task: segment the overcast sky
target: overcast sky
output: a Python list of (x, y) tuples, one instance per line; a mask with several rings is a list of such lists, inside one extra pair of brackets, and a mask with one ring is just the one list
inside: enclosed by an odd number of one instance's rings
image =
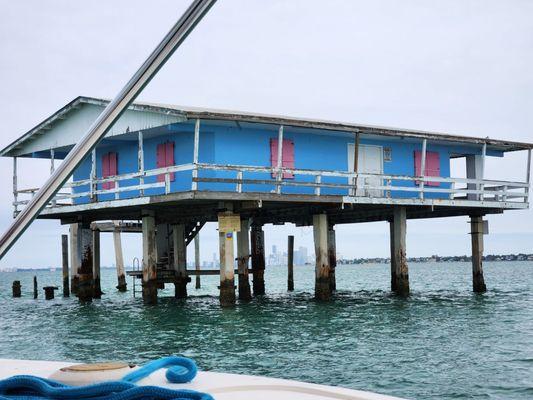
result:
[[(205, 107), (225, 108), (391, 126), (533, 142), (533, 1), (415, 0), (276, 1), (220, 0), (138, 99), (149, 101)], [(0, 0), (0, 118), (0, 148), (5, 146), (78, 95), (113, 98), (188, 5), (189, 1), (167, 0), (137, 1), (131, 0), (76, 2), (69, 0)], [(470, 250), (467, 217), (438, 220), (408, 222), (408, 255), (465, 254)], [(58, 222), (36, 222), (0, 263), (0, 267), (58, 265), (60, 261), (60, 234), (67, 231)], [(533, 252), (532, 211), (512, 211), (489, 217), (491, 234), (485, 240), (485, 253)], [(383, 223), (338, 226), (337, 249), (345, 257), (388, 256), (388, 226)], [(525, 180), (525, 154), (516, 153), (503, 159), (488, 161), (486, 178)], [(12, 160), (0, 159), (0, 229), (4, 232), (11, 220)], [(286, 235), (294, 232), (297, 246), (313, 247), (311, 229), (287, 227), (266, 227), (266, 245), (286, 249)], [(47, 178), (48, 163), (25, 159), (20, 163), (21, 187), (38, 186)], [(212, 224), (202, 234), (202, 259), (211, 260), (216, 249), (216, 233)], [(125, 256), (128, 261), (142, 253), (139, 235), (126, 235)], [(113, 263), (110, 238), (103, 236), (103, 264)]]

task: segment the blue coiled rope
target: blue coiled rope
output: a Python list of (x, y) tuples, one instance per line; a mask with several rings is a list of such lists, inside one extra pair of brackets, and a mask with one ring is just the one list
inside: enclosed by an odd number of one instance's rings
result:
[(184, 383), (189, 382), (197, 375), (197, 367), (193, 360), (183, 357), (171, 356), (150, 362), (123, 377), (121, 381), (109, 381), (91, 385), (78, 387), (70, 386), (48, 379), (26, 375), (14, 376), (0, 381), (0, 400), (116, 400), (138, 400), (142, 399), (159, 400), (214, 400), (212, 396), (205, 393), (184, 389), (172, 389), (154, 386), (138, 386), (134, 383), (162, 368), (167, 368), (166, 377), (169, 382), (176, 383)]

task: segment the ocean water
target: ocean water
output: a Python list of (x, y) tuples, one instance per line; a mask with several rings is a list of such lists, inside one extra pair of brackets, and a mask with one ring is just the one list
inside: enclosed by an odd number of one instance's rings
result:
[[(202, 290), (189, 285), (190, 299), (177, 301), (172, 298), (173, 289), (170, 285), (162, 292), (158, 306), (144, 306), (140, 297), (133, 298), (130, 279), (127, 293), (117, 293), (114, 270), (103, 269), (103, 299), (81, 306), (74, 297), (63, 299), (59, 290), (54, 301), (45, 301), (41, 288), (38, 301), (32, 298), (32, 272), (0, 273), (0, 358), (88, 361), (118, 360), (142, 362), (171, 354), (181, 354), (194, 358), (202, 369), (271, 376), (347, 387), (418, 399), (532, 399), (533, 393), (533, 262), (485, 263), (485, 277), (489, 292), (480, 296), (471, 292), (471, 269), (468, 263), (430, 263), (410, 264), (411, 296), (404, 300), (389, 294), (389, 266), (379, 264), (337, 267), (338, 293), (330, 303), (319, 303), (313, 300), (314, 268), (309, 266), (295, 267), (295, 292), (286, 293), (286, 267), (270, 267), (266, 273), (267, 295), (231, 309), (221, 309), (218, 304), (216, 276), (202, 277)], [(50, 284), (60, 285), (61, 279), (59, 271), (37, 273), (40, 287)], [(11, 299), (11, 282), (16, 279), (22, 280), (23, 298)]]

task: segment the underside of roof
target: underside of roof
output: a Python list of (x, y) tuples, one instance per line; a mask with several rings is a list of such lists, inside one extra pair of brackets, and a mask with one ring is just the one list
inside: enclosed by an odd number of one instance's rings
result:
[[(127, 113), (147, 115), (151, 118), (140, 120), (129, 120), (124, 123), (124, 116), (115, 124), (107, 136), (111, 136), (141, 129), (146, 129), (155, 126), (197, 119), (208, 120), (231, 121), (237, 123), (254, 123), (289, 126), (307, 129), (314, 129), (332, 132), (356, 133), (382, 136), (416, 138), (428, 140), (480, 145), (487, 144), (491, 149), (505, 152), (532, 149), (533, 144), (485, 138), (481, 138), (423, 131), (402, 129), (313, 119), (309, 119), (234, 111), (199, 108), (140, 102), (136, 102), (129, 106)], [(0, 151), (0, 156), (19, 156), (33, 152), (29, 143), (47, 134), (53, 127), (70, 118), (71, 113), (85, 105), (96, 106), (94, 110), (106, 107), (110, 100), (81, 96), (72, 101)], [(85, 133), (86, 128), (80, 126), (69, 131), (74, 140)], [(52, 142), (49, 148), (61, 147), (58, 143)], [(99, 112), (95, 112), (95, 120)]]

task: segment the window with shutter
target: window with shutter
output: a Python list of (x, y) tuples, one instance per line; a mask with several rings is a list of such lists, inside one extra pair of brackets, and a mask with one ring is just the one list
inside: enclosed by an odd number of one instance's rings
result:
[[(289, 139), (284, 139), (282, 147), (282, 167), (287, 168), (294, 169), (295, 162), (294, 151), (294, 142)], [(272, 167), (277, 167), (278, 161), (278, 138), (270, 138), (270, 146), (271, 156), (270, 158)], [(294, 179), (294, 174), (289, 172), (283, 172), (283, 179)], [(272, 174), (272, 178), (276, 178), (276, 174)]]
[[(102, 157), (102, 177), (104, 178), (118, 175), (118, 160), (117, 153), (113, 152), (106, 153)], [(102, 185), (102, 189), (107, 190), (115, 188), (115, 182), (103, 182)]]
[[(156, 151), (156, 162), (157, 168), (162, 168), (175, 165), (174, 156), (174, 142), (165, 142), (167, 143), (158, 144)], [(158, 182), (165, 182), (165, 174), (160, 174), (156, 176)], [(175, 181), (175, 173), (170, 173), (170, 181)]]
[[(424, 176), (435, 176), (440, 177), (440, 157), (438, 152), (426, 152), (426, 160), (425, 171)], [(421, 171), (422, 151), (415, 151), (414, 155), (415, 167), (415, 176), (421, 176)], [(426, 181), (425, 184), (427, 186), (438, 186), (441, 184), (438, 182), (434, 182)], [(420, 181), (416, 181), (416, 184), (420, 184)]]

